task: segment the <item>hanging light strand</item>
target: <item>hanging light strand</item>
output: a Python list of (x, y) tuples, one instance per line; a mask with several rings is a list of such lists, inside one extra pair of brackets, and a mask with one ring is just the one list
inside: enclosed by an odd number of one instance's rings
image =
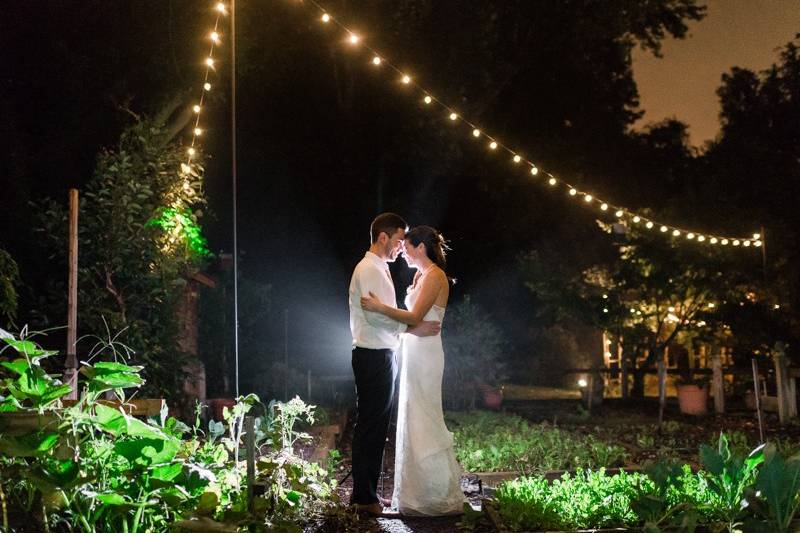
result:
[(411, 74), (395, 66), (386, 56), (367, 44), (362, 36), (341, 22), (320, 4), (314, 0), (307, 1), (321, 13), (319, 18), (325, 25), (338, 27), (346, 36), (350, 46), (357, 46), (369, 52), (371, 58), (370, 62), (376, 68), (387, 68), (394, 72), (402, 85), (415, 88), (422, 96), (422, 102), (427, 106), (434, 104), (443, 110), (443, 116), (454, 122), (460, 122), (468, 127), (469, 134), (474, 140), (483, 141), (492, 153), (506, 153), (515, 164), (527, 167), (529, 174), (546, 181), (552, 187), (560, 187), (568, 192), (568, 198), (581, 198), (582, 204), (596, 208), (603, 212), (612, 212), (617, 220), (629, 226), (656, 232), (668, 233), (675, 238), (682, 238), (686, 241), (714, 245), (727, 246), (760, 247), (763, 243), (761, 234), (755, 233), (748, 237), (731, 237), (699, 232), (660, 222), (629, 209), (599, 198), (595, 195), (579, 188), (543, 169), (516, 150), (490, 134), (483, 128), (472, 122), (417, 82)]
[(201, 126), (201, 118), (206, 100), (206, 94), (212, 89), (211, 80), (211, 74), (214, 69), (216, 64), (216, 60), (214, 55), (215, 49), (221, 45), (222, 38), (220, 34), (220, 19), (228, 13), (226, 4), (222, 2), (218, 2), (214, 4), (214, 10), (216, 14), (213, 28), (204, 37), (210, 41), (207, 55), (203, 63), (204, 67), (200, 95), (196, 103), (192, 104), (192, 111), (195, 115), (191, 139), (187, 149), (187, 157), (185, 162), (181, 167), (182, 174), (185, 176), (184, 186), (188, 187), (188, 179), (191, 168), (191, 163), (197, 152), (196, 146), (199, 142), (199, 138), (205, 132)]

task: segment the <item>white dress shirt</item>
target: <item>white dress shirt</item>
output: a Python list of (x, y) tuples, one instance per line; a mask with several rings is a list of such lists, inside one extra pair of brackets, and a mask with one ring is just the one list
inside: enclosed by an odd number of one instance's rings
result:
[(396, 307), (396, 299), (394, 287), (387, 263), (375, 254), (368, 251), (355, 268), (349, 288), (350, 327), (353, 339), (353, 346), (370, 349), (389, 349), (396, 350), (399, 344), (400, 334), (406, 331), (408, 326), (382, 314), (363, 310), (361, 306), (360, 297), (368, 296), (371, 291), (383, 303), (392, 307)]

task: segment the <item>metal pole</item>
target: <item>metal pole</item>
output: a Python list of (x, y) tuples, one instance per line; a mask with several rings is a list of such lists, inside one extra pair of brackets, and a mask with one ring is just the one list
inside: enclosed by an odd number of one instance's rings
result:
[(764, 440), (763, 431), (763, 425), (760, 398), (760, 389), (758, 369), (758, 364), (756, 358), (751, 359), (752, 366), (754, 383), (755, 401), (759, 427), (760, 441), (763, 445)]
[(237, 155), (236, 132), (236, 0), (231, 0), (231, 120), (232, 180), (233, 224), (233, 270), (234, 292), (234, 354), (235, 376), (235, 391), (237, 398), (239, 395), (239, 328), (238, 305), (238, 238), (237, 215), (238, 200), (237, 195)]

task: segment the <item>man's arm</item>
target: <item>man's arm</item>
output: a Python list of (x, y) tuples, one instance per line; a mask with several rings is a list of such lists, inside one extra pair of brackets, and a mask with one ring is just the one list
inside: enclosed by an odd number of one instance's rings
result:
[[(391, 290), (387, 291), (387, 284), (389, 280), (384, 278), (385, 274), (381, 271), (375, 268), (365, 268), (359, 270), (356, 274), (356, 291), (354, 305), (359, 306), (361, 296), (374, 292), (383, 303), (387, 303), (391, 298)], [(363, 311), (367, 323), (376, 328), (385, 330), (394, 333), (402, 333), (407, 331), (408, 327), (407, 325), (393, 319), (377, 312)]]

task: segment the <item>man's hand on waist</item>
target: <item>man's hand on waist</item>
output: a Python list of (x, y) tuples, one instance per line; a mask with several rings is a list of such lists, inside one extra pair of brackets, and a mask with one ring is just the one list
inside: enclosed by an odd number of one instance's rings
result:
[(440, 333), (441, 329), (441, 324), (437, 321), (423, 321), (415, 326), (409, 326), (406, 332), (414, 335), (420, 337), (434, 336)]

